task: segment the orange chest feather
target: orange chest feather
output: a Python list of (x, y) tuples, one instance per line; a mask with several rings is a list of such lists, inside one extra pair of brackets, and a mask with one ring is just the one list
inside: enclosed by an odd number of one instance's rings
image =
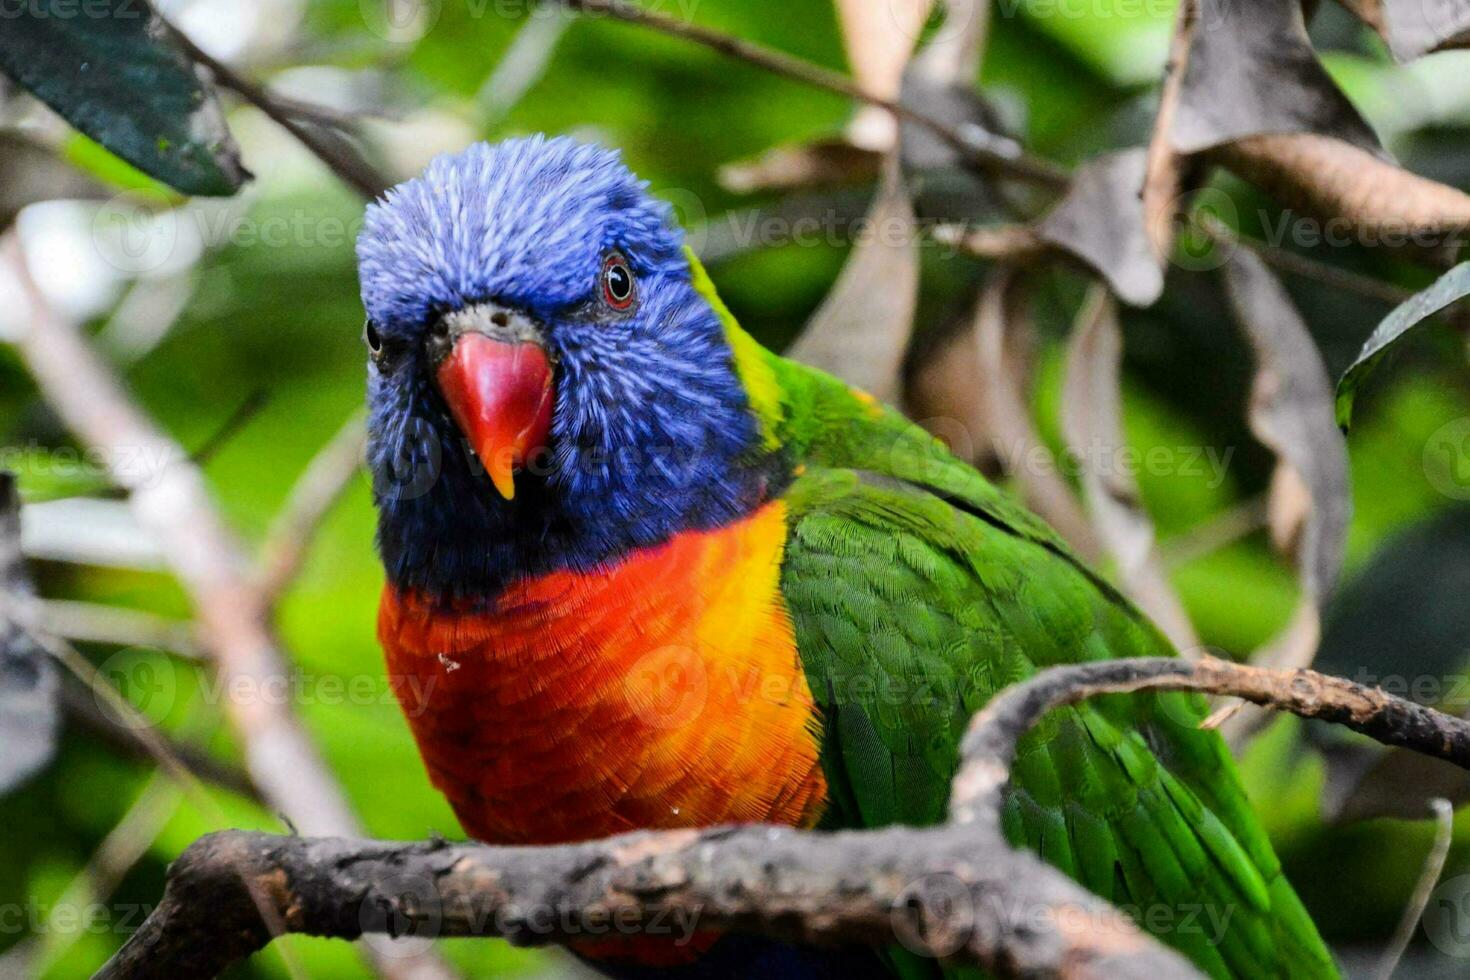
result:
[(714, 531), (685, 533), (597, 573), (558, 572), (508, 589), (491, 609), (449, 608), (388, 588), (383, 595), (378, 624), (391, 678), (435, 784), (448, 796), (467, 832), (483, 841), (545, 843), (592, 838), (638, 828), (667, 828), (733, 822), (814, 823), (826, 792), (818, 758), (814, 710), (779, 589), (779, 569), (786, 529), (783, 504), (772, 503), (738, 524)]

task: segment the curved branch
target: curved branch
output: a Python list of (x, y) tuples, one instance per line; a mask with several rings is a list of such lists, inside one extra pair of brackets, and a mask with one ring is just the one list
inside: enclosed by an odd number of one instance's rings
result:
[(434, 842), (408, 844), (226, 832), (200, 839), (171, 867), (164, 899), (98, 976), (118, 980), (161, 974), (211, 975), (264, 946), (278, 930), (349, 939), (370, 932), (424, 936), (500, 936), (530, 946), (644, 932), (685, 937), (703, 929), (753, 933), (813, 944), (904, 944), (917, 951), (982, 966), (999, 976), (1166, 979), (1199, 977), (1181, 957), (1147, 938), (1119, 912), (1028, 852), (1011, 849), (1000, 832), (999, 809), (1018, 738), (1048, 710), (1099, 694), (1159, 690), (1190, 690), (1231, 696), (1352, 728), (1387, 744), (1403, 746), (1470, 768), (1470, 723), (1371, 688), (1306, 670), (1276, 671), (1205, 658), (1197, 662), (1148, 657), (1053, 668), (1000, 693), (973, 719), (962, 746), (963, 764), (954, 782), (948, 825), (827, 833), (757, 826), (631, 834), (595, 843), (525, 848)]
[(951, 788), (951, 819), (961, 823), (995, 819), (1019, 737), (1050, 709), (1072, 704), (1100, 694), (1137, 692), (1149, 690), (1188, 691), (1231, 696), (1305, 717), (1340, 724), (1389, 745), (1412, 749), (1470, 770), (1470, 722), (1377, 689), (1310, 670), (1275, 670), (1206, 657), (1191, 661), (1169, 658), (1142, 658), (1105, 661), (1052, 668), (1023, 683), (1004, 690), (974, 717), (962, 744), (963, 764)]

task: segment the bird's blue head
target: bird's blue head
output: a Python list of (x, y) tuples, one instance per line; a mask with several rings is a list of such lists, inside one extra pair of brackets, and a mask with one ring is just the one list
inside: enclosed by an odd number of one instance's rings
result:
[(442, 156), (369, 207), (357, 248), (369, 354), (370, 462), (379, 514), (379, 547), (392, 584), (446, 598), (492, 597), (509, 581), (565, 568), (585, 571), (685, 530), (717, 527), (757, 508), (775, 490), (780, 463), (766, 451), (720, 317), (692, 282), (692, 269), (670, 211), (607, 149), (566, 139), (532, 136)]

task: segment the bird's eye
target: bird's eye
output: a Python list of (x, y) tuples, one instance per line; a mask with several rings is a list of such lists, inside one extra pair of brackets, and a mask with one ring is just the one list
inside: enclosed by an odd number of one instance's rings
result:
[(370, 352), (375, 358), (383, 352), (382, 338), (375, 326), (370, 320), (365, 324), (364, 333), (364, 341)]
[(632, 272), (626, 260), (621, 254), (613, 253), (604, 260), (601, 273), (601, 291), (604, 302), (615, 311), (622, 312), (629, 310), (634, 304), (636, 297), (635, 287)]

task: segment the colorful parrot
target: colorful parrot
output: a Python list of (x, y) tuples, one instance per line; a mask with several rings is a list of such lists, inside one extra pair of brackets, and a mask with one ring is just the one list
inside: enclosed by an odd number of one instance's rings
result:
[[(760, 821), (809, 828), (856, 828), (941, 822), (963, 727), (992, 694), (1050, 664), (1174, 653), (1159, 631), (1040, 521), (901, 415), (831, 376), (767, 352), (735, 323), (669, 212), (610, 150), (566, 138), (529, 137), (442, 156), (369, 207), (358, 250), (369, 364), (370, 448), (386, 582), (377, 625), (389, 671), (430, 775), (472, 837), (497, 844), (551, 844), (639, 830)], [(1333, 978), (1337, 971), (1255, 818), (1221, 739), (1198, 729), (1200, 699), (1174, 694), (1109, 697), (1053, 712), (1023, 740), (1003, 816), (1008, 835), (1130, 913), (1214, 978)], [(900, 948), (830, 952), (730, 934), (590, 938), (573, 948), (610, 975), (628, 978), (972, 977)]]

